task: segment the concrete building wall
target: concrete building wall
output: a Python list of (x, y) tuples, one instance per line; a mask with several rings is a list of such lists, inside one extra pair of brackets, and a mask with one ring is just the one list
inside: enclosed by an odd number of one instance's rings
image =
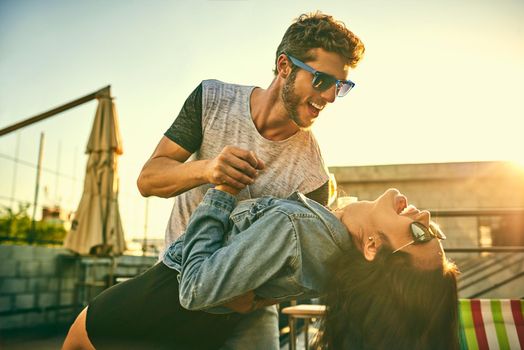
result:
[[(338, 196), (354, 196), (361, 200), (371, 200), (376, 198), (388, 188), (397, 188), (408, 197), (409, 202), (421, 209), (429, 209), (432, 213), (432, 219), (438, 223), (449, 238), (443, 242), (444, 248), (468, 248), (495, 245), (510, 245), (524, 246), (524, 215), (485, 216), (479, 217), (443, 217), (438, 215), (438, 211), (507, 208), (524, 208), (524, 169), (513, 164), (505, 162), (470, 162), (464, 163), (423, 164), (347, 167), (333, 167), (329, 170), (334, 174), (338, 185)], [(524, 296), (524, 252), (518, 253), (448, 253), (449, 257), (456, 262), (461, 271), (458, 282), (460, 297), (466, 298), (474, 296), (485, 298), (520, 298)], [(494, 285), (499, 287), (490, 290)]]
[[(373, 200), (388, 188), (395, 187), (407, 196), (410, 202), (419, 208), (427, 209), (435, 213), (439, 210), (461, 209), (524, 208), (524, 169), (507, 162), (470, 162), (462, 163), (415, 164), (347, 167), (333, 167), (329, 170), (334, 174), (338, 185), (338, 196), (354, 196), (362, 200)], [(433, 219), (438, 223), (449, 236), (444, 246), (453, 247), (478, 246), (481, 234), (480, 230), (484, 220), (480, 220), (475, 217), (460, 217), (452, 218), (433, 215)], [(493, 225), (497, 223), (498, 218), (488, 218), (487, 222)]]
[(0, 331), (12, 329), (69, 323), (89, 300), (105, 289), (111, 276), (134, 276), (156, 263), (157, 257), (122, 256), (114, 259), (106, 258), (80, 257), (72, 254), (65, 249), (33, 246), (0, 245)]

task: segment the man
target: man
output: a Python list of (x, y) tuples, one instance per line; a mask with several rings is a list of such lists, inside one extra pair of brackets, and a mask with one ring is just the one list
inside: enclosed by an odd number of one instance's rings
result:
[[(202, 199), (208, 188), (217, 185), (227, 185), (239, 190), (238, 200), (269, 195), (285, 198), (296, 190), (321, 203), (326, 203), (328, 198), (328, 175), (315, 138), (309, 129), (325, 106), (346, 94), (355, 85), (347, 79), (349, 68), (355, 67), (365, 50), (362, 42), (340, 22), (327, 15), (316, 13), (301, 16), (288, 28), (277, 50), (273, 80), (267, 89), (223, 83), (215, 80), (204, 80), (188, 97), (176, 120), (166, 132), (142, 170), (138, 179), (139, 191), (145, 196), (176, 197), (166, 233), (166, 247), (175, 240), (185, 229), (190, 216)], [(270, 307), (250, 314), (237, 328), (238, 332), (227, 344), (228, 348), (255, 348), (265, 349), (278, 348), (278, 329), (276, 308)]]

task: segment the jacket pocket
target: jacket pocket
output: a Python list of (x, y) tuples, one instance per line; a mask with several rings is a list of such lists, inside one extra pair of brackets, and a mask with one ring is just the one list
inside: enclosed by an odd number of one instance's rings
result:
[(262, 217), (270, 205), (270, 201), (266, 200), (264, 198), (253, 202), (249, 205), (237, 211), (233, 212), (230, 218), (236, 228), (239, 232), (247, 229), (256, 221), (261, 217)]

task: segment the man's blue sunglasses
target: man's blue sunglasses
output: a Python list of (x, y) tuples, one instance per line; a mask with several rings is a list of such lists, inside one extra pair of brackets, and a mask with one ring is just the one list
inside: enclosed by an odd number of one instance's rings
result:
[(350, 80), (340, 80), (329, 74), (318, 71), (294, 57), (285, 53), (284, 53), (291, 61), (294, 65), (309, 72), (313, 74), (313, 78), (312, 82), (313, 88), (319, 91), (325, 91), (334, 85), (336, 85), (336, 94), (338, 97), (342, 97), (346, 95), (356, 84)]

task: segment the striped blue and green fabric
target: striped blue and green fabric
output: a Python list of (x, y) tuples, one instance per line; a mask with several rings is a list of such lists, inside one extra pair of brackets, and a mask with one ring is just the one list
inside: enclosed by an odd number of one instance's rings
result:
[(459, 308), (460, 328), (459, 332), (461, 349), (472, 349), (476, 350), (493, 349), (524, 349), (524, 300), (498, 299), (461, 299), (459, 302)]

